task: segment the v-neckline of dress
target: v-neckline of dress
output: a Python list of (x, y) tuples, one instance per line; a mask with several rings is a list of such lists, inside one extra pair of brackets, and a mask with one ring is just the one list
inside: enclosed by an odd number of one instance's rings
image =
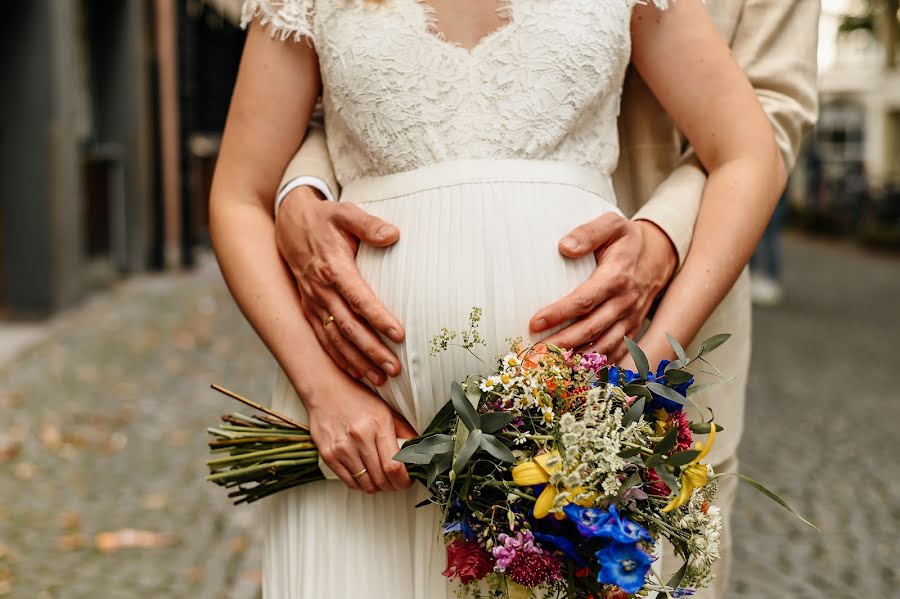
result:
[(503, 11), (506, 15), (505, 21), (498, 27), (480, 37), (473, 47), (468, 48), (459, 43), (445, 38), (439, 30), (434, 7), (428, 4), (423, 0), (408, 0), (419, 7), (420, 15), (420, 31), (438, 45), (448, 50), (463, 54), (470, 58), (475, 58), (481, 51), (495, 40), (510, 32), (516, 23), (516, 18), (514, 6), (516, 0), (499, 0), (498, 12)]

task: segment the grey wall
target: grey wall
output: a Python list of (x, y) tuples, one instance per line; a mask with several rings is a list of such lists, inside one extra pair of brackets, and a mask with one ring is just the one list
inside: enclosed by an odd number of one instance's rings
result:
[(16, 311), (43, 311), (53, 308), (52, 259), (48, 214), (53, 165), (49, 161), (52, 140), (49, 125), (53, 111), (52, 90), (51, 49), (47, 27), (50, 20), (50, 4), (45, 0), (14, 2), (4, 7), (4, 18), (0, 20), (0, 69), (4, 82), (0, 87), (0, 222), (0, 251), (3, 303)]

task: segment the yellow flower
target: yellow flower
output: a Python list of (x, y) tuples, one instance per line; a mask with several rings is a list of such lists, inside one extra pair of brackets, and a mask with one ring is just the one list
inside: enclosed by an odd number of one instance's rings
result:
[[(537, 499), (534, 508), (534, 516), (539, 519), (546, 517), (554, 506), (554, 500), (561, 491), (557, 485), (550, 484), (551, 476), (563, 470), (561, 458), (558, 450), (538, 455), (534, 459), (515, 466), (512, 471), (513, 481), (517, 486), (528, 487), (543, 484), (547, 485)], [(566, 496), (562, 503), (569, 503), (572, 497), (584, 495), (586, 490), (582, 487), (562, 491)], [(576, 501), (579, 506), (590, 507), (593, 503), (594, 498), (591, 494)], [(563, 513), (558, 513), (557, 518), (561, 519), (565, 517)], [(553, 460), (552, 464), (547, 463)]]
[(700, 453), (688, 464), (682, 468), (680, 476), (680, 490), (677, 496), (666, 506), (661, 510), (664, 514), (682, 506), (689, 501), (695, 489), (701, 488), (707, 484), (708, 478), (708, 474), (707, 467), (700, 463), (706, 456), (712, 448), (716, 433), (716, 427), (715, 422), (710, 422), (710, 432), (706, 444), (698, 447)]

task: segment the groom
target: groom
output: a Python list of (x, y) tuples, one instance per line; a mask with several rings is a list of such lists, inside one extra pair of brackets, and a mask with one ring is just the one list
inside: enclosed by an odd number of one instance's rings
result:
[[(569, 295), (536, 314), (529, 325), (536, 334), (574, 318), (575, 322), (547, 340), (563, 347), (594, 348), (617, 360), (626, 356), (622, 336), (645, 318), (653, 303), (687, 255), (706, 177), (697, 159), (639, 77), (632, 70), (626, 80), (620, 120), (621, 158), (614, 180), (620, 207), (630, 220), (608, 214), (577, 228), (560, 242), (560, 252), (572, 258), (594, 251), (599, 265), (590, 279)], [(338, 190), (321, 130), (312, 130), (288, 168), (276, 205), (276, 238), (282, 254), (297, 279), (304, 310), (322, 346), (336, 362), (356, 378), (364, 376), (377, 386), (399, 371), (399, 362), (374, 331), (399, 342), (403, 336), (403, 325), (382, 306), (357, 272), (354, 257), (359, 242), (385, 248), (399, 239), (400, 231), (351, 203), (322, 202), (321, 198), (335, 199)], [(816, 118), (816, 63), (819, 0), (707, 0), (708, 7), (737, 60), (752, 82), (773, 126), (788, 170), (793, 167), (802, 137)], [(733, 380), (698, 399), (715, 410), (716, 420), (725, 427), (708, 459), (719, 473), (737, 469), (736, 451), (741, 436), (751, 337), (749, 292), (746, 271), (697, 335), (698, 340), (725, 331), (734, 337), (713, 356), (716, 366)], [(730, 544), (727, 521), (735, 490), (734, 476), (721, 480), (718, 501), (726, 523), (715, 583), (695, 597), (724, 597), (729, 566)], [(664, 556), (663, 567), (667, 573), (677, 569), (676, 560)], [(323, 312), (331, 315), (324, 323), (317, 315)]]

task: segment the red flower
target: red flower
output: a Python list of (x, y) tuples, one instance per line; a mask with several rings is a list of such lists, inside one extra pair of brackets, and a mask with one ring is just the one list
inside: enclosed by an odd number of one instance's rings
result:
[(603, 595), (603, 599), (627, 599), (631, 596), (627, 593), (616, 587), (614, 587), (607, 590)]
[(647, 494), (660, 497), (668, 497), (670, 494), (670, 489), (661, 479), (654, 468), (649, 468), (646, 473), (644, 483), (644, 489)]
[(673, 413), (672, 415), (673, 425), (679, 429), (677, 440), (676, 451), (685, 451), (691, 448), (693, 440), (692, 432), (690, 428), (690, 422), (684, 410)]
[(557, 558), (547, 553), (525, 552), (518, 554), (508, 566), (505, 573), (511, 580), (528, 588), (534, 588), (544, 583), (551, 583), (562, 579), (563, 563)]
[(493, 571), (493, 564), (490, 556), (477, 543), (469, 541), (460, 536), (447, 546), (447, 567), (442, 574), (449, 578), (458, 577), (463, 584), (468, 584), (475, 580), (480, 580)]

